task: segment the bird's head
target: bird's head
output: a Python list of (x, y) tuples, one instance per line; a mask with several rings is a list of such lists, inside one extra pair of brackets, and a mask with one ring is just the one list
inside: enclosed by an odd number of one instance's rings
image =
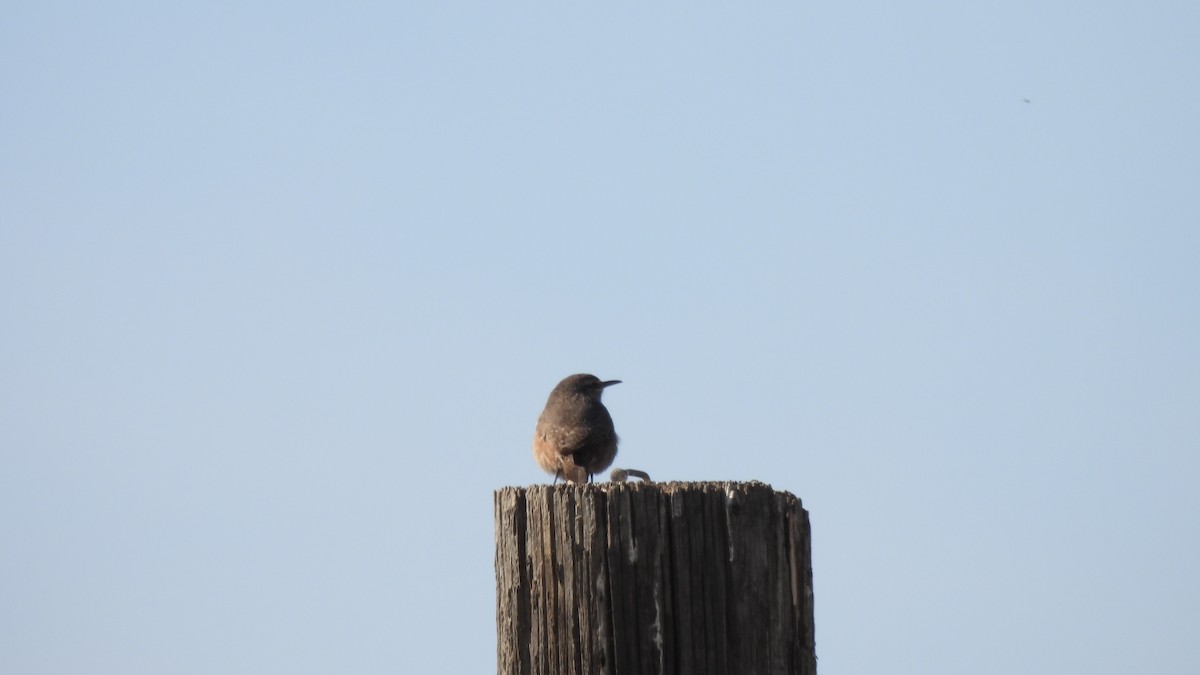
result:
[(577, 374), (565, 378), (556, 388), (563, 389), (569, 392), (596, 400), (600, 400), (604, 389), (612, 385), (619, 384), (620, 380), (603, 381), (591, 374)]

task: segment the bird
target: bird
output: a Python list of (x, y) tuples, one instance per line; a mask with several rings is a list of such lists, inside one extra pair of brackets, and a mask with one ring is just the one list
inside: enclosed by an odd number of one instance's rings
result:
[(611, 416), (601, 401), (602, 392), (608, 387), (620, 383), (620, 380), (603, 381), (591, 374), (576, 374), (564, 378), (553, 389), (537, 422), (533, 443), (533, 456), (542, 469), (555, 476), (555, 484), (559, 478), (575, 483), (592, 482), (593, 475), (606, 469), (612, 464), (617, 452), (618, 439)]

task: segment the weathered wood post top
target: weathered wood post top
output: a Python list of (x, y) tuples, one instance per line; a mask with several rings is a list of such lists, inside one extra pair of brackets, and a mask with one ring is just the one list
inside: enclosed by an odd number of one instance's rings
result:
[(495, 492), (498, 659), (498, 673), (528, 675), (761, 674), (814, 675), (816, 671), (809, 516), (798, 498), (759, 482), (706, 482), (702, 483), (611, 483), (503, 488)]

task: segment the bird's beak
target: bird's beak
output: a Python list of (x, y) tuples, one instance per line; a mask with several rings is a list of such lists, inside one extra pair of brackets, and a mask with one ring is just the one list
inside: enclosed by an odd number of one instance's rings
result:
[(605, 381), (601, 383), (601, 388), (606, 388), (612, 385), (619, 384), (622, 382), (618, 380), (613, 380), (611, 381)]

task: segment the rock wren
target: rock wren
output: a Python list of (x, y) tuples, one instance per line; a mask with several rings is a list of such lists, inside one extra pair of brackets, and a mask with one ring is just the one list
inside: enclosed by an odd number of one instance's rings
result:
[(544, 470), (568, 481), (579, 483), (592, 481), (592, 475), (608, 468), (615, 458), (618, 440), (610, 414), (600, 400), (604, 389), (621, 381), (602, 381), (591, 374), (576, 374), (563, 379), (552, 391), (537, 423), (533, 444), (533, 457)]

